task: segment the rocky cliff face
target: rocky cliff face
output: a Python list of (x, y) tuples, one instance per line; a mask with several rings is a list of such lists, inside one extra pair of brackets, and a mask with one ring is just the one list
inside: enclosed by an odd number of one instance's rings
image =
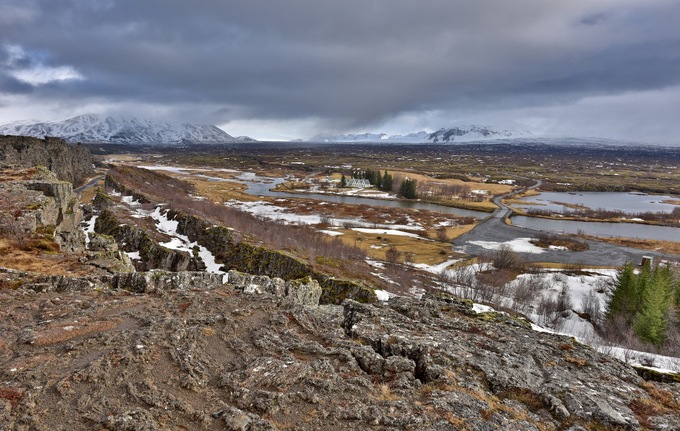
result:
[[(571, 338), (532, 331), (525, 322), (498, 313), (474, 314), (469, 303), (448, 297), (394, 298), (387, 303), (363, 304), (348, 300), (339, 305), (316, 306), (296, 295), (277, 295), (281, 282), (233, 274), (240, 286), (224, 285), (213, 276), (190, 273), (154, 273), (125, 276), (136, 292), (81, 287), (40, 294), (26, 288), (0, 291), (0, 429), (139, 430), (183, 429), (264, 430), (499, 430), (665, 430), (680, 429), (680, 388), (678, 384), (645, 382), (633, 368), (575, 342)], [(319, 290), (309, 285), (302, 297)]]
[(27, 231), (32, 232), (39, 230), (46, 232), (52, 232), (62, 251), (71, 253), (83, 250), (85, 243), (84, 233), (77, 227), (83, 216), (78, 205), (78, 198), (69, 182), (58, 180), (54, 173), (41, 169), (21, 171), (21, 179), (14, 180), (10, 179), (0, 182), (0, 198), (3, 202), (2, 210), (5, 216), (9, 215), (21, 223)]
[(49, 138), (42, 139), (20, 136), (0, 136), (0, 166), (11, 166), (25, 168), (29, 168), (37, 166), (44, 166), (56, 174), (58, 179), (77, 185), (81, 184), (88, 176), (92, 175), (92, 158), (89, 150), (83, 146), (67, 144), (64, 140), (56, 138)]

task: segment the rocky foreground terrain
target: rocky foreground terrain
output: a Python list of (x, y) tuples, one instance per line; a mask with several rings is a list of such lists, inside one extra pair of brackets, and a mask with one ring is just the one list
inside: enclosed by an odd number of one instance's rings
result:
[(348, 299), (340, 305), (317, 305), (322, 289), (311, 278), (294, 283), (231, 272), (225, 285), (221, 276), (202, 273), (129, 273), (106, 289), (26, 283), (22, 288), (0, 290), (0, 430), (195, 430), (356, 429), (471, 430), (545, 430), (680, 429), (680, 384), (644, 381), (631, 367), (566, 338), (531, 330), (524, 321), (494, 313), (474, 314), (471, 304), (451, 297), (395, 298), (386, 303), (362, 304)]

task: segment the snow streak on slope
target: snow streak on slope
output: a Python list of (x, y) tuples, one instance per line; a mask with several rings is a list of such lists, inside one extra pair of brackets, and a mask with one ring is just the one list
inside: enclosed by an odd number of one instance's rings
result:
[(235, 138), (213, 125), (184, 124), (153, 121), (131, 117), (125, 118), (106, 117), (95, 115), (83, 115), (59, 122), (34, 122), (26, 121), (16, 122), (0, 126), (0, 135), (18, 135), (42, 138), (49, 136), (62, 138), (70, 142), (95, 143), (111, 143), (139, 145), (144, 144), (212, 144), (240, 142), (245, 138)]

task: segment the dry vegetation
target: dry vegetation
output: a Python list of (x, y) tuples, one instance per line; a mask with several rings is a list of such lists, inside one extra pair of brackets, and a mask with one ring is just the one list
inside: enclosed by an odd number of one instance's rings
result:
[(28, 169), (2, 169), (2, 175), (0, 175), (0, 182), (17, 181), (22, 181), (32, 179), (38, 174), (39, 170), (38, 168), (32, 168)]
[[(366, 252), (368, 256), (378, 260), (395, 261), (432, 265), (436, 265), (455, 257), (462, 257), (457, 253), (451, 251), (451, 243), (422, 237), (416, 238), (406, 236), (375, 233), (364, 233), (349, 229), (341, 229), (337, 231), (344, 235), (338, 237), (346, 244), (357, 246)], [(446, 229), (451, 232), (455, 232), (459, 235), (466, 231), (470, 230), (472, 226), (460, 226), (462, 227)], [(395, 250), (398, 254), (394, 254)]]
[[(276, 205), (285, 208), (293, 213), (302, 215), (319, 214), (325, 219), (361, 219), (365, 222), (383, 226), (387, 224), (397, 224), (406, 225), (416, 223), (426, 228), (422, 230), (413, 230), (422, 238), (414, 238), (403, 236), (366, 234), (347, 229), (337, 230), (343, 234), (339, 238), (344, 244), (361, 249), (374, 259), (386, 260), (385, 252), (393, 246), (400, 254), (400, 261), (409, 261), (434, 265), (450, 259), (452, 255), (450, 241), (472, 229), (474, 225), (470, 218), (455, 218), (450, 215), (398, 208), (376, 207), (365, 205), (352, 205), (324, 202), (322, 206), (318, 200), (306, 199), (302, 196), (295, 199), (278, 199), (263, 197), (256, 200), (275, 201)], [(211, 181), (196, 175), (170, 174), (175, 178), (185, 180), (194, 186), (194, 193), (213, 202), (223, 203), (231, 199), (242, 201), (253, 201), (257, 199), (244, 192), (246, 185), (235, 181), (223, 182)], [(232, 179), (234, 174), (223, 172), (210, 172), (210, 176)], [(455, 220), (461, 225), (441, 228), (434, 225)], [(327, 228), (331, 226), (326, 222), (316, 227)]]
[(668, 254), (680, 255), (680, 242), (657, 240), (649, 240), (632, 238), (612, 237), (599, 237), (584, 235), (576, 235), (581, 238), (605, 242), (622, 246), (653, 251), (661, 251)]
[(278, 250), (284, 250), (312, 263), (318, 262), (317, 257), (322, 256), (338, 265), (331, 265), (324, 269), (336, 275), (357, 278), (367, 277), (371, 278), (369, 269), (365, 261), (365, 254), (358, 248), (345, 244), (341, 241), (318, 232), (312, 228), (305, 226), (291, 226), (267, 220), (262, 220), (250, 214), (205, 200), (197, 200), (191, 196), (196, 192), (192, 184), (156, 172), (123, 166), (110, 170), (110, 176), (117, 182), (148, 197), (157, 202), (167, 203), (170, 207), (187, 213), (234, 229), (242, 235), (243, 239)]
[(23, 271), (48, 275), (84, 275), (88, 272), (78, 260), (77, 256), (66, 256), (58, 251), (58, 246), (52, 241), (44, 239), (33, 239), (29, 241), (28, 246), (23, 249), (14, 241), (7, 238), (0, 238), (0, 267)]
[(570, 237), (542, 232), (539, 232), (534, 239), (530, 241), (535, 245), (542, 248), (557, 247), (563, 247), (570, 251), (584, 251), (589, 249), (588, 243)]

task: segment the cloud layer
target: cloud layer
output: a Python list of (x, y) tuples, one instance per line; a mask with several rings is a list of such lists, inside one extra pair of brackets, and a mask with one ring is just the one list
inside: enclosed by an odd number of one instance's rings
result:
[(204, 1), (158, 0), (4, 0), (0, 12), (0, 122), (29, 117), (60, 119), (86, 111), (111, 112), (223, 124), (229, 133), (268, 137), (304, 137), (323, 131), (376, 130), (403, 132), (405, 127), (434, 128), (470, 121), (538, 129), (547, 133), (680, 141), (680, 127), (667, 112), (677, 108), (680, 83), (680, 2), (673, 0), (488, 0), (483, 2), (468, 0), (347, 0), (340, 2), (300, 0)]

